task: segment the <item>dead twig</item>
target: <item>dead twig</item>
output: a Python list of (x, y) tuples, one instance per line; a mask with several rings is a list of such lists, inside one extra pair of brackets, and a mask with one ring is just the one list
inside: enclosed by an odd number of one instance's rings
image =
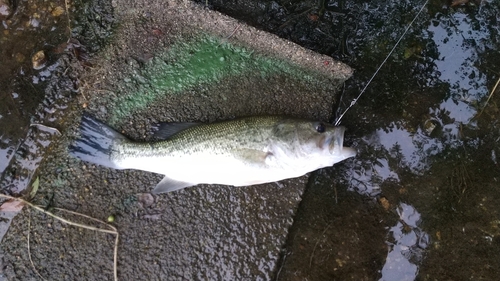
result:
[[(316, 248), (318, 245), (320, 241), (321, 240), (317, 240), (313, 249), (313, 251), (310, 258), (309, 264), (309, 268), (311, 268), (312, 264), (312, 262)], [(321, 238), (322, 241), (322, 238), (325, 234), (328, 229), (332, 226), (331, 222), (324, 230), (322, 233)]]
[(226, 37), (226, 40), (232, 37), (240, 27), (241, 25), (242, 24), (238, 24), (234, 29), (230, 35)]
[(307, 13), (313, 9), (313, 7), (312, 7), (308, 9), (307, 9), (304, 11), (294, 16), (286, 21), (278, 27), (278, 30), (280, 30), (282, 29), (289, 24), (290, 24), (290, 22), (302, 16)]
[(45, 129), (49, 131), (53, 131), (57, 133), (58, 135), (62, 135), (60, 131), (57, 129), (56, 128), (47, 126), (42, 124), (37, 123), (34, 123), (30, 124), (30, 127), (35, 127)]
[(31, 226), (30, 228), (31, 218), (31, 212), (29, 213), (28, 226), (27, 244), (28, 252), (28, 256), (34, 271), (41, 279), (45, 281), (47, 279), (44, 279), (40, 273), (38, 271), (35, 266), (31, 257), (30, 244), (30, 232)]
[[(83, 214), (68, 210), (60, 208), (54, 208), (54, 209), (65, 212), (75, 215), (87, 218), (105, 225), (114, 230), (112, 231), (114, 232), (107, 232), (102, 229), (96, 228), (94, 230), (108, 233), (113, 234), (115, 234), (116, 238), (115, 237), (114, 254), (114, 280), (116, 281), (118, 280), (117, 273), (117, 262), (118, 252), (119, 234), (116, 228), (113, 226), (109, 224), (97, 219)], [(89, 226), (85, 226), (84, 228), (91, 227)]]
[(497, 88), (500, 83), (500, 76), (496, 83), (489, 95), (487, 100), (483, 108), (479, 114), (474, 117), (477, 118), (482, 114), (490, 100)]
[(221, 43), (218, 44), (218, 48), (219, 47), (223, 44), (235, 34), (239, 28), (240, 28), (241, 24), (238, 24), (229, 35), (219, 42)]
[(71, 26), (71, 22), (68, 5), (69, 0), (65, 0), (64, 3), (65, 1), (65, 7), (66, 13), (68, 24), (68, 30), (69, 34), (68, 43), (71, 39), (71, 33), (72, 31)]
[(285, 253), (283, 257), (283, 260), (279, 269), (277, 273), (276, 278), (275, 280), (279, 280), (279, 276), (285, 264), (286, 258), (292, 253), (288, 252), (290, 253)]
[[(113, 262), (114, 280), (116, 281), (118, 280), (117, 273), (117, 256), (118, 250), (119, 234), (117, 230), (114, 226), (92, 217), (76, 212), (60, 208), (53, 208), (56, 210), (68, 213), (86, 218), (102, 224), (106, 226), (111, 229), (105, 229), (91, 226), (70, 221), (51, 212), (46, 210), (41, 206), (35, 205), (21, 198), (18, 198), (3, 194), (0, 194), (0, 197), (18, 201), (33, 208), (62, 222), (71, 225), (82, 228), (105, 233), (112, 234), (116, 236), (114, 248), (114, 264)], [(31, 255), (30, 258), (31, 261)]]

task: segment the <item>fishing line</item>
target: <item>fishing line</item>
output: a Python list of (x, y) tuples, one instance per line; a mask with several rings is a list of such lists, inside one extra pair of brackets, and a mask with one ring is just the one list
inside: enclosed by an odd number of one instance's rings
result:
[(380, 65), (364, 87), (359, 94), (350, 104), (346, 109), (338, 118), (335, 123), (335, 126), (339, 125), (340, 122), (343, 117), (351, 107), (355, 105), (358, 100), (362, 95), (383, 66), (399, 44), (415, 21), (419, 16), (427, 4), (429, 0), (426, 0), (418, 12), (410, 23), (406, 28), (404, 32), (400, 37), (389, 53)]

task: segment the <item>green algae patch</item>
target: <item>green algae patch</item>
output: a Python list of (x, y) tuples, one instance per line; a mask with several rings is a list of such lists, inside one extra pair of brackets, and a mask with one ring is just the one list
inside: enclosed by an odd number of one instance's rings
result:
[(273, 75), (284, 74), (297, 79), (310, 81), (315, 79), (318, 74), (297, 65), (279, 59), (267, 57), (256, 53), (246, 48), (234, 45), (212, 37), (202, 36), (188, 42), (182, 42), (172, 45), (168, 51), (158, 55), (145, 65), (143, 69), (137, 71), (123, 82), (131, 84), (129, 93), (125, 93), (116, 100), (113, 109), (110, 122), (116, 124), (123, 118), (134, 112), (142, 110), (159, 98), (169, 94), (177, 94), (202, 84), (220, 83), (222, 79), (237, 77), (239, 75), (256, 75), (265, 78)]

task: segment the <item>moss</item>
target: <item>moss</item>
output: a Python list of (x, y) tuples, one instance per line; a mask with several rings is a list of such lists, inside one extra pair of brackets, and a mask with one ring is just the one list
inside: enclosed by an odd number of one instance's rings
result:
[(288, 62), (274, 58), (267, 57), (256, 53), (246, 48), (233, 45), (205, 35), (188, 42), (179, 42), (173, 45), (167, 52), (158, 55), (139, 72), (133, 74), (123, 82), (131, 84), (128, 88), (132, 90), (117, 99), (111, 117), (111, 123), (116, 123), (123, 117), (135, 111), (143, 109), (160, 97), (170, 94), (180, 93), (196, 86), (206, 83), (219, 83), (223, 79), (241, 75), (259, 75), (264, 78), (278, 74), (285, 74), (301, 80), (315, 80), (315, 73)]

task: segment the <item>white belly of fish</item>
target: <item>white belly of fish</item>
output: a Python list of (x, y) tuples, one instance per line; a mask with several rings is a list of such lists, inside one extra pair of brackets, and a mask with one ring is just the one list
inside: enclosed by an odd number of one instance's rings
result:
[(229, 155), (215, 155), (211, 153), (202, 153), (192, 156), (186, 155), (182, 157), (157, 157), (133, 159), (126, 159), (116, 164), (125, 169), (137, 169), (162, 174), (173, 180), (189, 183), (193, 185), (204, 183), (207, 184), (220, 184), (238, 186), (244, 186), (276, 181), (300, 176), (312, 170), (305, 168), (294, 169), (291, 164), (296, 161), (288, 158), (287, 164), (279, 163), (275, 161), (264, 161), (260, 163), (238, 159)]

